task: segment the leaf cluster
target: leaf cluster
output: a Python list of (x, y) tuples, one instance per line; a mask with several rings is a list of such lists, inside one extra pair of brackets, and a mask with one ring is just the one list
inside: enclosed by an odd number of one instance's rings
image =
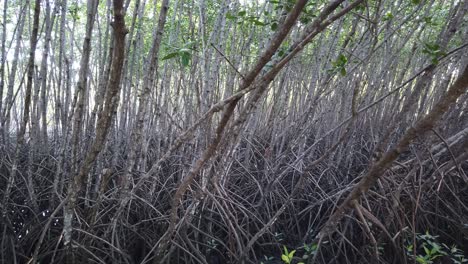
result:
[(439, 60), (442, 56), (446, 55), (446, 53), (441, 49), (440, 45), (439, 45), (435, 43), (424, 43), (424, 46), (422, 52), (430, 57), (432, 63), (434, 64), (438, 64)]
[(332, 61), (332, 68), (328, 71), (331, 73), (338, 73), (338, 72), (343, 76), (345, 76), (347, 72), (346, 69), (346, 65), (348, 62), (348, 60), (346, 56), (342, 54), (340, 54), (336, 60)]
[(180, 59), (180, 63), (185, 67), (189, 66), (191, 59), (192, 55), (192, 51), (193, 51), (196, 44), (197, 43), (193, 41), (185, 44), (180, 48), (173, 48), (171, 52), (165, 55), (161, 60), (162, 61), (174, 58), (178, 58)]
[(454, 245), (450, 247), (443, 243), (437, 241), (438, 236), (432, 236), (427, 230), (425, 234), (417, 234), (416, 238), (417, 244), (416, 253), (413, 244), (408, 243), (406, 247), (406, 253), (410, 258), (414, 258), (415, 261), (420, 264), (430, 264), (435, 263), (435, 261), (445, 256), (451, 259), (453, 263), (458, 264), (468, 263), (468, 258), (465, 257), (462, 250), (459, 249)]

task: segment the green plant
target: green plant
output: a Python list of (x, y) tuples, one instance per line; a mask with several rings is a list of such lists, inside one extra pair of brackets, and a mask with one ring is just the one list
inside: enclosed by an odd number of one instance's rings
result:
[(424, 264), (432, 264), (436, 260), (441, 257), (446, 256), (451, 259), (454, 264), (460, 264), (467, 263), (468, 259), (464, 256), (463, 252), (454, 245), (450, 247), (443, 243), (439, 243), (437, 240), (438, 236), (432, 236), (427, 230), (425, 234), (416, 234), (417, 245), (416, 250), (412, 244), (408, 244), (406, 247), (406, 253), (410, 258), (414, 258), (417, 263)]
[(299, 264), (304, 264), (303, 260), (304, 261), (308, 259), (316, 254), (318, 249), (318, 244), (307, 244), (305, 242), (303, 246), (293, 250), (289, 251), (287, 247), (283, 245), (283, 251), (281, 257), (282, 261), (287, 264), (289, 264), (293, 263), (294, 256), (297, 252), (297, 250), (303, 250), (304, 252), (301, 258), (297, 258), (302, 260), (298, 262), (294, 262), (294, 263)]
[(304, 255), (301, 257), (305, 260), (312, 256), (314, 256), (317, 252), (318, 248), (318, 244), (307, 244), (305, 242), (303, 247), (305, 251)]
[(162, 61), (170, 59), (175, 57), (179, 57), (182, 65), (184, 66), (188, 66), (190, 62), (192, 54), (192, 50), (194, 50), (195, 42), (189, 42), (185, 44), (184, 45), (184, 46), (180, 48), (174, 48), (174, 51), (166, 55), (161, 59)]
[(428, 55), (430, 58), (432, 63), (434, 64), (438, 64), (439, 60), (441, 57), (446, 55), (446, 53), (442, 50), (441, 49), (439, 45), (434, 43), (424, 43), (424, 47), (422, 51), (423, 53)]
[[(296, 252), (296, 250), (293, 250), (289, 252), (286, 246), (283, 246), (284, 251), (283, 252), (281, 256), (282, 261), (287, 264), (291, 264), (293, 260), (294, 255)], [(301, 262), (297, 264), (303, 264), (303, 262)]]
[(232, 20), (236, 20), (238, 25), (239, 24), (248, 23), (252, 24), (256, 26), (264, 26), (268, 24), (268, 23), (261, 21), (259, 16), (248, 15), (246, 10), (241, 10), (236, 13), (238, 14), (230, 13), (232, 12), (227, 13), (226, 18)]
[[(459, 264), (468, 263), (468, 259), (464, 254), (464, 252), (460, 249), (459, 249), (454, 245), (450, 248), (450, 252), (451, 260), (452, 260), (454, 264)], [(444, 246), (446, 246), (445, 243)]]
[(394, 14), (393, 16), (392, 12), (389, 11), (383, 16), (382, 21), (386, 21), (390, 20), (394, 18)]
[(328, 70), (332, 73), (336, 73), (338, 72), (343, 76), (345, 76), (347, 72), (346, 71), (346, 65), (348, 61), (347, 57), (342, 54), (341, 53), (335, 61), (332, 61), (332, 69)]

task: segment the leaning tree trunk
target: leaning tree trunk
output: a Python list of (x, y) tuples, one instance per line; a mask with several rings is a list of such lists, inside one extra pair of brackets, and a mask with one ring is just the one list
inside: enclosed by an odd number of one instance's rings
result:
[[(169, 225), (160, 242), (155, 254), (155, 263), (162, 263), (163, 257), (170, 242), (173, 238), (176, 229), (176, 225), (179, 219), (178, 214), (179, 208), (184, 195), (192, 183), (195, 177), (201, 170), (206, 162), (215, 154), (229, 120), (233, 114), (236, 107), (241, 98), (240, 97), (228, 103), (224, 110), (220, 121), (216, 129), (214, 137), (208, 145), (208, 146), (201, 156), (195, 163), (188, 173), (187, 177), (184, 177), (172, 199), (170, 214)], [(305, 0), (299, 0), (294, 6), (283, 25), (273, 37), (269, 45), (259, 58), (255, 65), (248, 73), (244, 79), (239, 90), (246, 90), (252, 85), (264, 66), (268, 63), (288, 34), (298, 18), (307, 1)]]
[(353, 207), (357, 203), (361, 196), (367, 193), (371, 189), (379, 178), (383, 177), (390, 166), (397, 159), (401, 153), (407, 149), (410, 144), (415, 138), (419, 137), (434, 127), (436, 123), (455, 102), (460, 96), (468, 90), (468, 65), (465, 65), (461, 75), (427, 115), (420, 119), (414, 126), (410, 127), (396, 145), (396, 146), (383, 154), (382, 158), (372, 165), (368, 172), (362, 178), (353, 188), (352, 190), (327, 221), (321, 229), (316, 238), (319, 242), (331, 235), (335, 232), (338, 225), (345, 216)]

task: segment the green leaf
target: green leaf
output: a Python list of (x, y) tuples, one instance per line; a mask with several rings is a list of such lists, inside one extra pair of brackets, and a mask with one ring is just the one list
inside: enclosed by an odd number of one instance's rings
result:
[(301, 16), (299, 19), (299, 21), (303, 24), (308, 24), (311, 20), (312, 19), (308, 16)]
[(423, 246), (424, 252), (425, 250), (426, 255), (431, 255), (431, 251), (425, 246)]
[(345, 76), (347, 73), (346, 69), (344, 67), (340, 69), (340, 74), (343, 76)]
[(290, 263), (290, 261), (288, 257), (288, 256), (283, 254), (281, 257), (281, 258), (283, 261), (284, 262), (288, 264)]
[(190, 62), (190, 53), (186, 52), (182, 52), (181, 55), (181, 61), (183, 66), (188, 66)]
[(365, 5), (361, 3), (362, 4), (360, 4), (354, 8), (358, 11), (364, 11), (366, 7)]
[(233, 15), (232, 14), (228, 12), (226, 15), (226, 18), (232, 20), (238, 19), (237, 18), (237, 16)]
[(427, 264), (428, 263), (426, 259), (420, 256), (419, 255), (416, 259), (417, 262), (421, 264)]
[(316, 251), (318, 247), (318, 244), (313, 244), (311, 248), (313, 251)]
[(73, 3), (69, 6), (68, 11), (72, 17), (73, 20), (79, 20), (80, 16), (78, 14), (79, 8), (77, 3)]
[(385, 21), (390, 20), (394, 18), (393, 14), (391, 12), (387, 12), (382, 20)]
[[(435, 51), (440, 49), (440, 46), (436, 43), (425, 43), (426, 49), (430, 50), (431, 51)], [(424, 235), (426, 236), (424, 237), (431, 238), (433, 237), (427, 234), (428, 235)]]
[(410, 254), (412, 253), (413, 249), (413, 245), (407, 245), (406, 248), (407, 253)]
[(422, 19), (426, 22), (424, 23), (431, 24), (432, 24), (432, 17), (427, 16)]
[(289, 259), (292, 259), (296, 251), (297, 250), (292, 250), (288, 255)]
[(277, 22), (273, 22), (273, 24), (272, 22), (270, 26), (271, 30), (276, 31), (278, 27), (278, 23)]
[(345, 56), (342, 54), (340, 54), (338, 58), (338, 60), (341, 64), (342, 65), (346, 64), (348, 60), (347, 60), (346, 56)]
[(162, 61), (165, 60), (173, 58), (179, 55), (179, 54), (178, 50), (177, 52), (170, 53), (165, 56), (161, 59)]
[(238, 12), (238, 16), (245, 16), (246, 15), (246, 11), (244, 10)]
[(267, 25), (263, 22), (255, 18), (251, 18), (249, 19), (252, 23), (253, 22), (254, 25), (263, 26)]

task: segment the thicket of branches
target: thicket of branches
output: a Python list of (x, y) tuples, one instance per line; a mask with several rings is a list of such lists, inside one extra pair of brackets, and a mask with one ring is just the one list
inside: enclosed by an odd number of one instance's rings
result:
[[(182, 0), (117, 0), (3, 1), (1, 6), (0, 131), (1, 263), (260, 263), (279, 263), (284, 247), (297, 250), (292, 263), (416, 263), (422, 247), (421, 234), (436, 236), (439, 244), (454, 245), (468, 253), (468, 67), (468, 0), (315, 0), (280, 1)], [(454, 262), (455, 258), (440, 255), (429, 261)]]

